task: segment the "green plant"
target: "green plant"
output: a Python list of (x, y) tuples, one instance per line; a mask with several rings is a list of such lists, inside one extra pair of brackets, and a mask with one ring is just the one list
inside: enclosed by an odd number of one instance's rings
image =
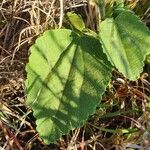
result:
[(111, 73), (113, 69), (117, 69), (126, 77), (131, 80), (135, 80), (138, 79), (143, 69), (145, 57), (150, 53), (150, 32), (134, 13), (129, 10), (125, 9), (123, 5), (116, 5), (119, 7), (113, 7), (111, 18), (105, 18), (100, 24), (98, 35), (89, 29), (86, 29), (82, 19), (78, 15), (69, 13), (67, 18), (72, 17), (76, 20), (71, 19), (70, 22), (72, 25), (73, 30), (65, 29), (61, 29), (46, 31), (42, 36), (37, 39), (35, 44), (31, 48), (31, 54), (29, 58), (29, 62), (26, 67), (27, 75), (27, 79), (25, 83), (27, 96), (27, 104), (32, 107), (35, 118), (36, 118), (37, 130), (46, 144), (53, 142), (64, 134), (66, 134), (72, 129), (83, 126), (89, 115), (94, 113), (111, 79)]

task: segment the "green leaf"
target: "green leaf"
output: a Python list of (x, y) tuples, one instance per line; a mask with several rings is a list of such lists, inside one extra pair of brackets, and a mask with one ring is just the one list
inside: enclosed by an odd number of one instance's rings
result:
[(81, 16), (82, 15), (77, 15), (77, 14), (72, 12), (68, 12), (66, 15), (67, 18), (71, 25), (76, 29), (82, 32), (83, 29), (85, 29), (85, 25), (83, 20)]
[(124, 0), (115, 0), (118, 6), (119, 5), (120, 7), (124, 7)]
[(150, 53), (146, 58), (146, 59), (145, 63), (149, 65), (150, 65)]
[(108, 58), (113, 65), (126, 77), (132, 80), (136, 80), (139, 76), (143, 69), (145, 57), (150, 53), (150, 32), (142, 22), (132, 13), (128, 11), (124, 11), (114, 19), (113, 18), (109, 18), (102, 22), (100, 28), (100, 39), (101, 39), (104, 51), (107, 54)]
[(90, 114), (93, 114), (96, 108), (99, 103), (104, 92), (110, 80), (111, 76), (112, 67), (106, 57), (103, 53), (99, 41), (91, 37), (85, 37), (87, 36), (80, 37), (72, 31), (64, 29), (60, 29), (58, 30), (53, 30), (45, 32), (43, 36), (37, 39), (36, 43), (31, 47), (31, 54), (29, 58), (29, 62), (26, 67), (27, 75), (26, 85), (27, 99), (27, 104), (31, 106), (34, 112), (34, 115), (36, 119), (37, 129), (40, 135), (43, 139), (46, 144), (53, 142), (64, 134), (68, 133), (72, 129), (82, 126)]

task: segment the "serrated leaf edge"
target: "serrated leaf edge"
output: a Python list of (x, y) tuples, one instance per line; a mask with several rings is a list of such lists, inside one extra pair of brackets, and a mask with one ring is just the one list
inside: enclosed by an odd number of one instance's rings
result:
[[(51, 141), (43, 140), (46, 144), (54, 143), (54, 142), (64, 135), (70, 133), (68, 132), (74, 129), (74, 128), (78, 128), (82, 127), (90, 115), (94, 114), (95, 110), (96, 112), (96, 108), (98, 105), (99, 104), (95, 105), (95, 109), (94, 106), (90, 113), (86, 113), (88, 114), (86, 115), (81, 119), (79, 124), (81, 124), (77, 127), (71, 128), (71, 126), (68, 127), (66, 132), (63, 132), (62, 134), (61, 130), (59, 130), (60, 132), (59, 136), (56, 137), (55, 140)], [(109, 74), (109, 80), (106, 81), (107, 83), (105, 87), (101, 93), (101, 97), (100, 95), (99, 100), (103, 99), (102, 98), (102, 96), (105, 92), (108, 85), (110, 81), (112, 76), (111, 71)], [(45, 31), (42, 36), (41, 36), (37, 38), (34, 45), (37, 44), (38, 40), (44, 36), (49, 32), (52, 31), (56, 31), (54, 30), (47, 30), (49, 31)], [(31, 105), (31, 107), (33, 111), (33, 116), (37, 119), (36, 120), (35, 122), (38, 127), (38, 122), (37, 124), (38, 118), (35, 117), (36, 116), (35, 113), (34, 109), (32, 107)], [(29, 61), (26, 65), (26, 69), (25, 67), (26, 73), (28, 69), (27, 68), (29, 65)], [(31, 49), (30, 47), (31, 51), (30, 52), (32, 56), (32, 47), (31, 45)], [(36, 126), (36, 129), (38, 132), (40, 136), (40, 133), (37, 128)], [(28, 78), (27, 78), (25, 82), (25, 85), (28, 80)], [(66, 29), (62, 29), (65, 30), (67, 30), (73, 32), (73, 31)], [(56, 30), (62, 30), (61, 28)], [(26, 76), (28, 77), (28, 75)], [(40, 89), (41, 91), (41, 88)]]
[[(141, 25), (145, 26), (145, 30), (146, 28), (147, 32), (150, 32), (150, 31), (146, 25), (142, 22), (140, 18), (136, 15), (135, 14), (133, 11), (124, 11), (118, 15), (115, 19), (114, 18), (106, 18), (108, 19), (112, 19), (115, 21), (116, 18), (120, 17), (123, 13), (129, 13), (133, 15), (135, 16), (133, 17), (136, 17), (138, 21)], [(110, 57), (109, 55), (105, 49), (106, 49), (104, 45), (105, 45), (102, 40), (100, 35), (99, 33), (100, 44), (101, 42), (103, 52), (105, 53), (109, 62), (117, 69), (118, 69), (115, 65), (111, 59), (111, 55)], [(140, 74), (143, 72), (143, 68), (145, 64), (144, 63), (145, 60), (148, 54), (149, 56), (150, 52), (147, 52), (143, 57), (143, 59), (141, 63), (142, 65), (140, 69), (139, 68), (139, 72), (136, 78), (132, 79), (132, 78), (129, 80), (133, 81), (138, 80), (136, 79), (140, 78)], [(119, 73), (123, 74), (127, 79), (129, 77), (125, 76), (122, 72)]]

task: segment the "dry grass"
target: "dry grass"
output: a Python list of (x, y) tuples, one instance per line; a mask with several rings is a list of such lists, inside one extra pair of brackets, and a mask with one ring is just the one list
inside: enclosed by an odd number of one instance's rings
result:
[[(53, 28), (60, 28), (62, 25), (63, 17), (63, 13), (69, 10), (83, 10), (87, 16), (88, 11), (85, 9), (86, 1), (82, 2), (79, 0), (65, 0), (67, 1), (59, 0), (1, 0), (0, 5), (0, 119), (0, 149), (17, 150), (42, 149), (63, 149), (74, 150), (78, 149), (85, 150), (94, 149), (92, 150), (111, 149), (121, 149), (122, 146), (132, 142), (141, 144), (142, 146), (149, 145), (150, 142), (148, 138), (149, 134), (148, 131), (150, 128), (150, 103), (147, 98), (150, 97), (150, 78), (147, 73), (143, 73), (138, 82), (130, 82), (117, 73), (115, 72), (113, 76), (111, 87), (109, 87), (103, 99), (102, 104), (95, 114), (91, 116), (88, 122), (83, 128), (74, 130), (68, 135), (60, 139), (57, 143), (46, 146), (39, 137), (35, 129), (35, 121), (32, 115), (31, 109), (25, 105), (24, 82), (26, 76), (25, 69), (25, 65), (28, 60), (28, 49), (34, 42), (36, 37), (43, 33), (45, 30)], [(147, 23), (149, 23), (148, 13), (149, 9), (147, 6), (144, 11), (145, 15), (142, 19)], [(134, 8), (135, 3), (129, 2), (129, 7)], [(126, 131), (122, 129), (132, 129), (130, 130)]]

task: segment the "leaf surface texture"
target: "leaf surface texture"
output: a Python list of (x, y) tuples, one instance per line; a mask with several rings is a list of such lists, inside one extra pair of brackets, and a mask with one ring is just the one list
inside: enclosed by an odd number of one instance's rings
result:
[(118, 15), (115, 19), (111, 18), (109, 18), (103, 21), (100, 26), (100, 38), (102, 42), (104, 51), (107, 55), (110, 61), (123, 75), (131, 80), (135, 80), (139, 78), (140, 74), (143, 70), (144, 62), (145, 58), (150, 52), (150, 32), (144, 24), (131, 12), (127, 11), (124, 11)]
[(27, 100), (27, 104), (31, 106), (34, 112), (34, 115), (36, 119), (37, 129), (40, 135), (43, 139), (46, 144), (53, 142), (64, 134), (68, 133), (72, 129), (82, 126), (90, 114), (93, 114), (97, 106), (100, 102), (102, 95), (105, 91), (106, 87), (110, 81), (111, 75), (112, 67), (108, 60), (106, 56), (102, 51), (101, 45), (98, 40), (91, 37), (83, 36), (79, 36), (73, 32), (69, 30), (63, 29), (56, 30), (46, 31), (43, 36), (37, 39), (35, 44), (31, 48), (31, 54), (29, 58), (29, 62), (26, 67), (27, 75), (26, 86)]

